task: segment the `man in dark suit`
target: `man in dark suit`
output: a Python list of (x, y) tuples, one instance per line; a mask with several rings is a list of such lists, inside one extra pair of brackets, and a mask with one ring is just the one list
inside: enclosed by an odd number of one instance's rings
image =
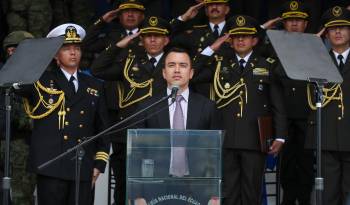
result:
[[(45, 71), (38, 81), (32, 85), (23, 87), (16, 92), (25, 98), (25, 109), (27, 113), (34, 121), (34, 127), (32, 132), (29, 159), (29, 170), (37, 174), (37, 189), (39, 205), (55, 204), (59, 205), (66, 204), (72, 205), (75, 204), (75, 167), (76, 169), (75, 152), (43, 169), (38, 170), (38, 166), (66, 151), (89, 137), (106, 128), (109, 125), (102, 83), (95, 79), (78, 71), (81, 54), (80, 44), (85, 35), (85, 31), (81, 26), (74, 24), (63, 24), (53, 29), (46, 37), (53, 37), (64, 36), (65, 40), (63, 45), (59, 50), (54, 58), (54, 60), (57, 66), (51, 70)], [(100, 138), (93, 142), (83, 147), (85, 153), (81, 161), (79, 203), (83, 205), (92, 203), (92, 194), (91, 190), (99, 174), (104, 172), (105, 166), (108, 159), (108, 154), (109, 148), (104, 138)]]
[[(199, 80), (210, 80), (213, 82), (217, 107), (222, 111), (223, 117), (223, 125), (226, 133), (223, 145), (223, 205), (234, 205), (243, 204), (256, 205), (261, 204), (261, 191), (265, 165), (265, 160), (266, 154), (261, 151), (260, 146), (259, 135), (258, 118), (264, 116), (272, 116), (272, 128), (275, 139), (270, 147), (268, 153), (273, 154), (277, 154), (280, 150), (287, 136), (286, 117), (283, 98), (283, 94), (276, 76), (276, 63), (274, 59), (265, 59), (256, 54), (253, 49), (258, 41), (258, 32), (259, 26), (256, 20), (248, 16), (239, 15), (234, 17), (229, 21), (230, 25), (228, 34), (220, 38), (200, 55), (196, 57), (196, 61), (203, 62), (194, 78), (202, 78)], [(229, 47), (224, 42), (229, 42)]]
[[(166, 54), (165, 63), (163, 70), (163, 77), (167, 82), (168, 88), (162, 93), (149, 99), (149, 100), (141, 104), (140, 109), (149, 106), (163, 97), (171, 94), (171, 87), (175, 85), (179, 86), (179, 90), (175, 98), (163, 102), (151, 109), (143, 113), (139, 118), (144, 120), (137, 126), (140, 128), (169, 129), (186, 130), (184, 129), (195, 130), (207, 130), (220, 129), (220, 118), (214, 103), (205, 97), (195, 93), (189, 89), (189, 82), (192, 78), (194, 73), (189, 53), (183, 49), (173, 48)], [(161, 154), (153, 155), (158, 157), (155, 160), (156, 167), (154, 168), (156, 177), (167, 178), (170, 176), (175, 177), (204, 177), (213, 176), (219, 173), (211, 173), (208, 169), (208, 164), (203, 162), (197, 163), (201, 160), (214, 163), (210, 157), (209, 150), (204, 151), (207, 153), (196, 153), (195, 150), (187, 149), (183, 147), (190, 146), (199, 145), (207, 142), (200, 142), (196, 136), (190, 137), (178, 136), (181, 142), (177, 142), (174, 138), (170, 139), (166, 138), (163, 142), (165, 147), (175, 145), (171, 149), (172, 155), (169, 151), (160, 150)], [(182, 158), (179, 156), (184, 156), (183, 160), (184, 166), (178, 169), (176, 168), (176, 159)], [(184, 155), (176, 155), (173, 149), (184, 148)], [(179, 193), (185, 194), (187, 190), (177, 190), (171, 189), (169, 193)], [(162, 193), (166, 191), (155, 187), (150, 186), (151, 190)], [(141, 169), (134, 169), (130, 171), (133, 173)], [(205, 199), (206, 203), (210, 199)], [(190, 190), (192, 187), (186, 187)], [(140, 201), (140, 198), (135, 201)], [(129, 193), (132, 195), (136, 193)]]
[[(322, 103), (322, 120), (321, 124), (322, 134), (322, 175), (324, 179), (323, 204), (332, 205), (342, 205), (349, 204), (350, 194), (350, 141), (349, 134), (350, 112), (348, 108), (350, 105), (350, 50), (350, 11), (343, 7), (335, 6), (326, 11), (323, 16), (323, 24), (326, 29), (326, 36), (330, 43), (331, 47), (330, 54), (334, 62), (343, 78), (342, 84), (327, 84), (324, 89), (324, 99)], [(310, 116), (308, 126), (308, 134), (306, 140), (306, 147), (315, 149), (316, 140), (316, 105), (311, 101), (312, 97), (310, 93), (308, 97), (310, 106), (313, 111)]]
[[(168, 23), (164, 20), (155, 16), (151, 16), (146, 19), (141, 27), (140, 32), (124, 38), (115, 44), (113, 44), (104, 51), (94, 62), (92, 66), (92, 71), (93, 75), (107, 81), (117, 81), (117, 91), (113, 93), (109, 93), (108, 99), (116, 99), (108, 103), (118, 106), (118, 113), (111, 113), (113, 122), (118, 122), (129, 116), (135, 112), (138, 103), (157, 94), (161, 89), (166, 87), (166, 83), (162, 77), (162, 69), (164, 65), (164, 48), (169, 42), (170, 29)], [(118, 179), (117, 182), (117, 200), (118, 204), (124, 204), (125, 200), (125, 188), (126, 144), (126, 131), (124, 131), (117, 136), (111, 136), (114, 155), (110, 158), (115, 161), (111, 166)], [(136, 46), (130, 46), (131, 42), (139, 37), (144, 47)]]

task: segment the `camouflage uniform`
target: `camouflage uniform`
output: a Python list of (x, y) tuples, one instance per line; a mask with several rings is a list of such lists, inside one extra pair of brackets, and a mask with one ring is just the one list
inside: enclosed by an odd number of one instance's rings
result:
[[(11, 127), (10, 158), (10, 175), (12, 178), (11, 186), (11, 191), (12, 205), (29, 205), (34, 204), (33, 195), (35, 183), (35, 175), (31, 174), (26, 171), (27, 166), (27, 162), (29, 150), (29, 137), (31, 133), (32, 125), (30, 118), (26, 115), (24, 109), (22, 101), (20, 97), (14, 95), (12, 99)], [(33, 38), (32, 34), (24, 31), (14, 31), (7, 36), (4, 40), (3, 45), (4, 50), (9, 47), (16, 46), (22, 41), (26, 39)], [(3, 162), (5, 150), (5, 142), (2, 140), (0, 150), (1, 148), (1, 162)], [(0, 112), (1, 117), (5, 114), (3, 110), (4, 104), (4, 100), (3, 93), (1, 93), (1, 114)], [(5, 123), (2, 117), (0, 122)], [(4, 133), (2, 130), (0, 134)], [(3, 139), (3, 136), (0, 137)]]
[[(12, 131), (10, 147), (10, 174), (12, 178), (11, 185), (11, 196), (13, 205), (29, 205), (34, 204), (33, 195), (35, 184), (35, 175), (31, 174), (26, 171), (29, 147), (28, 145), (28, 141), (30, 134), (31, 126), (31, 122), (24, 112), (23, 105), (19, 97), (15, 97), (15, 101), (12, 105), (13, 109), (12, 116), (12, 121), (11, 123)], [(5, 143), (3, 140), (1, 143), (1, 162), (4, 159)]]
[(94, 11), (93, 1), (91, 0), (51, 0), (51, 3), (53, 11), (53, 26), (56, 26), (64, 23), (71, 22), (77, 23), (86, 29), (87, 28), (93, 23)]
[(23, 30), (28, 31), (36, 37), (44, 37), (48, 32), (50, 28), (51, 24), (52, 15), (51, 6), (49, 0), (7, 0), (7, 22), (9, 26), (9, 32), (17, 30)]

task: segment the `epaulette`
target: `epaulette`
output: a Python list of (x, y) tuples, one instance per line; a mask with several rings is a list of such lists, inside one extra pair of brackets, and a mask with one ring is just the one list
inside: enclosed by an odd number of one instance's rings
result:
[(270, 57), (266, 59), (267, 62), (271, 64), (273, 64), (276, 60), (272, 58), (271, 59)]
[(194, 25), (193, 28), (204, 28), (208, 26), (209, 25), (206, 24), (202, 25)]

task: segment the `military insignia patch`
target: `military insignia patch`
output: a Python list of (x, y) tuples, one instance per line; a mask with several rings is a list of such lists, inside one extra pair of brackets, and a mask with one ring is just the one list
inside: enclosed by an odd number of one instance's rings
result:
[(246, 21), (244, 17), (242, 16), (238, 16), (236, 20), (236, 22), (237, 26), (241, 27), (245, 25)]
[(265, 76), (269, 75), (269, 70), (265, 68), (254, 68), (253, 71), (253, 75), (261, 75)]
[(87, 92), (91, 95), (98, 97), (99, 95), (98, 90), (96, 90), (91, 88), (87, 88)]
[(154, 27), (158, 25), (158, 18), (153, 16), (149, 18), (149, 24)]
[(342, 15), (342, 8), (338, 6), (335, 6), (332, 10), (332, 12), (333, 16), (338, 17), (341, 15)]
[(290, 4), (290, 9), (293, 11), (298, 10), (298, 8), (299, 6), (297, 1), (292, 1)]

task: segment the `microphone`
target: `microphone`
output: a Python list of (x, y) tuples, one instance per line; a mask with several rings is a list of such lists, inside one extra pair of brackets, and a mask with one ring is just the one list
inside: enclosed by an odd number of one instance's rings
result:
[(177, 85), (172, 85), (171, 88), (171, 93), (170, 97), (173, 103), (176, 99), (176, 96), (179, 89), (179, 86)]

